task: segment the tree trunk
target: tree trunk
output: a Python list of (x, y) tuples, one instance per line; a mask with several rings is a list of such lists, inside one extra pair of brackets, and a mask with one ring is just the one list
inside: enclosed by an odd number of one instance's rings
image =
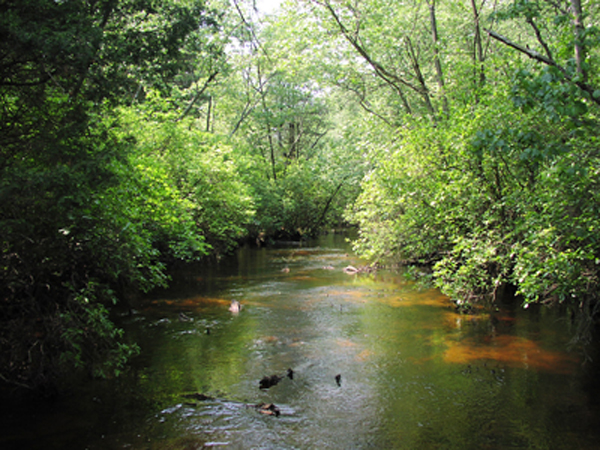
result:
[(574, 54), (576, 65), (577, 74), (581, 76), (581, 81), (586, 81), (586, 74), (583, 68), (583, 62), (585, 59), (585, 51), (582, 42), (584, 31), (582, 20), (581, 0), (571, 0), (571, 11), (573, 15), (574, 33)]
[(418, 81), (420, 88), (417, 92), (419, 92), (423, 98), (428, 111), (435, 120), (435, 110), (431, 102), (431, 98), (429, 94), (429, 90), (421, 70), (418, 58), (411, 40), (407, 35), (406, 40), (406, 44), (408, 52), (411, 62), (414, 73)]
[(338, 185), (332, 194), (328, 199), (316, 226), (316, 229), (319, 229), (323, 223), (325, 219), (326, 215), (333, 200), (337, 194), (343, 186), (347, 177), (344, 177), (344, 178)]
[(483, 48), (481, 36), (480, 23), (480, 17), (479, 13), (477, 9), (476, 0), (471, 0), (471, 4), (474, 20), (475, 29), (474, 40), (474, 58), (475, 66), (479, 65), (479, 82), (477, 87), (482, 87), (485, 83), (484, 60)]
[(442, 68), (440, 59), (438, 46), (439, 42), (436, 17), (435, 12), (435, 0), (427, 0), (430, 13), (430, 21), (433, 45), (434, 63), (437, 81), (442, 99), (442, 106), (444, 114), (447, 116), (449, 112), (447, 100), (445, 93), (445, 86)]
[(288, 133), (289, 131), (288, 139), (288, 156), (290, 159), (297, 158), (297, 149), (296, 126), (295, 122), (291, 121), (288, 125)]
[(211, 117), (213, 106), (213, 97), (209, 95), (208, 100), (208, 106), (206, 122), (206, 132), (210, 134), (211, 128)]
[(276, 181), (277, 179), (276, 171), (275, 156), (275, 152), (274, 148), (272, 135), (271, 130), (269, 126), (266, 127), (267, 132), (267, 136), (269, 144), (272, 170), (273, 180)]

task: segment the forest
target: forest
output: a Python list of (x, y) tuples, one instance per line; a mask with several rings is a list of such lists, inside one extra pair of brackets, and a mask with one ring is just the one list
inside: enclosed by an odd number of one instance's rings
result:
[(0, 258), (0, 381), (29, 390), (50, 388), (84, 372), (95, 377), (115, 377), (139, 349), (113, 321), (113, 310), (131, 297), (169, 283), (168, 269), (175, 263), (219, 258), (243, 244), (266, 245), (277, 239), (299, 240), (339, 227), (358, 227), (354, 250), (370, 265), (429, 267), (431, 281), (463, 311), (510, 293), (525, 307), (534, 302), (563, 308), (577, 321), (579, 339), (592, 341), (600, 310), (600, 108), (600, 3), (590, 0), (410, 0), (401, 3), (378, 0), (285, 0), (274, 13), (264, 14), (253, 0), (5, 0), (0, 5), (0, 219), (2, 250)]

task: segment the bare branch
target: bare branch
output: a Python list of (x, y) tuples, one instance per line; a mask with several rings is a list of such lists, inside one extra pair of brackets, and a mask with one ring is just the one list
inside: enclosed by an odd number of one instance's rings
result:
[(215, 79), (219, 72), (215, 70), (208, 78), (204, 83), (202, 87), (198, 90), (186, 108), (182, 113), (176, 120), (177, 123), (184, 118), (191, 110), (191, 109), (200, 96), (204, 93), (210, 83)]
[(562, 72), (566, 72), (565, 69), (558, 65), (554, 60), (547, 57), (534, 50), (524, 47), (519, 44), (513, 42), (509, 39), (504, 36), (497, 33), (493, 31), (488, 29), (484, 29), (491, 37), (525, 54), (531, 58), (538, 61), (551, 66), (557, 67)]
[(247, 20), (244, 15), (239, 5), (237, 0), (234, 0), (233, 2), (240, 18), (249, 30), (257, 46), (263, 53), (267, 59), (267, 60), (271, 62), (270, 57), (268, 53), (264, 48), (256, 35), (254, 28)]
[[(389, 71), (373, 58), (360, 43), (358, 39), (352, 35), (342, 22), (339, 16), (327, 0), (322, 2), (314, 2), (325, 7), (329, 12), (337, 24), (344, 38), (348, 41), (370, 66), (374, 69), (375, 73), (399, 93), (403, 101), (405, 108), (410, 109), (400, 86), (403, 85), (423, 96), (428, 96), (428, 93), (419, 86), (413, 84), (407, 80)], [(432, 112), (431, 108), (428, 109)]]
[(536, 37), (541, 46), (543, 47), (547, 57), (551, 60), (553, 60), (553, 58), (551, 52), (549, 48), (543, 39), (541, 35), (541, 33), (539, 29), (535, 23), (532, 18), (528, 17), (526, 21), (528, 22), (533, 29), (536, 35)]

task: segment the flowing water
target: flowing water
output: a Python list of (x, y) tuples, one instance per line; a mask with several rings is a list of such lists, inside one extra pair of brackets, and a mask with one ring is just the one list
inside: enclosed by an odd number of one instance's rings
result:
[[(155, 293), (137, 304), (133, 315), (119, 318), (128, 335), (143, 348), (127, 373), (120, 379), (90, 382), (59, 400), (3, 404), (0, 449), (195, 449), (200, 448), (275, 449), (600, 449), (600, 400), (595, 365), (584, 365), (580, 353), (567, 350), (573, 331), (569, 322), (551, 309), (511, 306), (471, 315), (457, 315), (448, 299), (435, 290), (421, 290), (397, 272), (349, 275), (342, 271), (346, 265), (358, 265), (342, 235), (330, 235), (308, 245), (244, 250), (214, 266), (189, 266), (175, 273), (171, 289)], [(258, 389), (261, 378), (273, 375), (283, 376), (279, 383), (268, 389)], [(274, 403), (281, 415), (266, 415), (253, 405)], [(232, 299), (244, 306), (239, 314), (228, 311)], [(293, 380), (285, 376), (288, 367), (294, 370)], [(207, 398), (184, 397), (188, 394), (203, 394)]]

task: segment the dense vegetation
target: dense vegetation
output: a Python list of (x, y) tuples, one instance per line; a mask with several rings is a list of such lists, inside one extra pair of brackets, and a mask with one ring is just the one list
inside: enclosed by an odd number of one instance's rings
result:
[(246, 240), (262, 243), (275, 238), (300, 238), (347, 222), (360, 226), (355, 250), (375, 262), (429, 264), (434, 282), (463, 308), (512, 288), (526, 302), (557, 302), (580, 312), (582, 328), (590, 328), (597, 316), (600, 260), (598, 109), (600, 102), (600, 57), (599, 4), (577, 0), (516, 0), (502, 3), (417, 0), (412, 2), (300, 0), (285, 2), (277, 16), (259, 15), (252, 2), (188, 0), (10, 0), (0, 4), (0, 222), (2, 229), (0, 343), (0, 378), (7, 383), (31, 388), (51, 385), (77, 368), (102, 377), (117, 373), (137, 349), (108, 317), (113, 304), (166, 283), (169, 263), (219, 257)]
[[(356, 247), (362, 254), (377, 259), (433, 264), (433, 278), (439, 287), (464, 307), (512, 286), (526, 302), (559, 302), (583, 311), (582, 326), (589, 327), (597, 311), (600, 251), (598, 238), (598, 106), (600, 102), (598, 5), (593, 2), (517, 1), (503, 4), (439, 2), (431, 0), (401, 7), (370, 1), (369, 6), (343, 7), (324, 1), (323, 8), (331, 27), (362, 55), (395, 103), (386, 107), (389, 141), (374, 157), (381, 162), (363, 184), (364, 190), (349, 216), (360, 224), (361, 238)], [(378, 24), (381, 17), (387, 17), (386, 40)]]

